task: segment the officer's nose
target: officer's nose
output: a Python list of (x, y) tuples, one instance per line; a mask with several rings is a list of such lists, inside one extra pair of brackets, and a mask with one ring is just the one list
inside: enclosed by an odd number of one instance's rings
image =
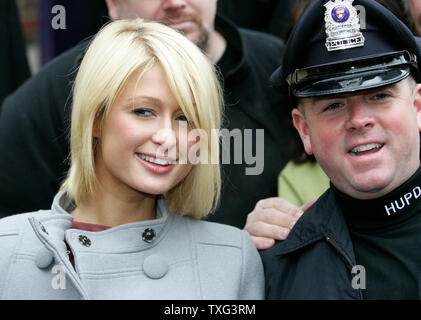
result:
[(364, 105), (364, 103), (358, 102), (353, 102), (348, 109), (347, 118), (345, 126), (347, 130), (353, 131), (358, 130), (370, 128), (374, 126), (375, 122), (373, 112), (369, 106)]

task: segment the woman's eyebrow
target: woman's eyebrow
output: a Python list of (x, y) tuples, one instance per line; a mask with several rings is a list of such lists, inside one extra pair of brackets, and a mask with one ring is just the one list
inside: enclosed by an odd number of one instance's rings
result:
[(156, 97), (148, 96), (140, 95), (142, 96), (133, 96), (126, 99), (125, 101), (130, 102), (135, 102), (142, 101), (156, 103), (161, 103), (161, 101), (160, 99)]

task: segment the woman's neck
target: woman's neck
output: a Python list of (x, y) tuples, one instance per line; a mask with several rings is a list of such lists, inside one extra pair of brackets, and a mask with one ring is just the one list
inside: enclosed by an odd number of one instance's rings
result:
[(71, 214), (75, 221), (113, 227), (124, 224), (141, 221), (156, 219), (156, 196), (143, 194), (138, 192), (113, 192), (100, 186), (95, 194), (82, 200)]

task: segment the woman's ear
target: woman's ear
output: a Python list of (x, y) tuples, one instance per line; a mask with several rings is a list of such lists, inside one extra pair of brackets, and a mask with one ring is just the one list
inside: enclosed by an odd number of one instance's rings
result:
[(307, 121), (304, 114), (304, 111), (300, 111), (299, 109), (295, 108), (294, 108), (291, 113), (294, 127), (295, 127), (299, 134), (304, 146), (305, 152), (309, 155), (313, 154), (311, 144), (309, 129)]
[(92, 134), (94, 138), (100, 139), (102, 134), (102, 127), (100, 119), (96, 118), (98, 119), (95, 119), (93, 127)]

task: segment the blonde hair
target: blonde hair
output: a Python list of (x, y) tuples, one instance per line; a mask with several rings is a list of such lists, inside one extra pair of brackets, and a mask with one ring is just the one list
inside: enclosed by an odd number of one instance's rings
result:
[[(162, 67), (167, 77), (168, 84), (178, 104), (195, 129), (201, 129), (210, 137), (216, 134), (221, 122), (222, 93), (214, 66), (206, 56), (190, 41), (186, 37), (166, 26), (153, 22), (146, 22), (140, 18), (132, 20), (118, 20), (110, 23), (101, 29), (90, 45), (80, 65), (74, 86), (71, 126), (70, 169), (62, 186), (77, 205), (83, 197), (94, 193), (98, 185), (95, 170), (95, 157), (96, 141), (93, 136), (94, 126), (102, 122), (118, 94), (125, 85), (132, 74), (139, 70), (143, 74), (158, 63)], [(184, 180), (167, 192), (166, 198), (170, 211), (180, 214), (200, 218), (214, 210), (218, 204), (220, 196), (221, 181), (219, 164), (212, 164), (195, 164)], [(214, 139), (207, 139), (207, 153), (219, 156), (218, 137)]]

